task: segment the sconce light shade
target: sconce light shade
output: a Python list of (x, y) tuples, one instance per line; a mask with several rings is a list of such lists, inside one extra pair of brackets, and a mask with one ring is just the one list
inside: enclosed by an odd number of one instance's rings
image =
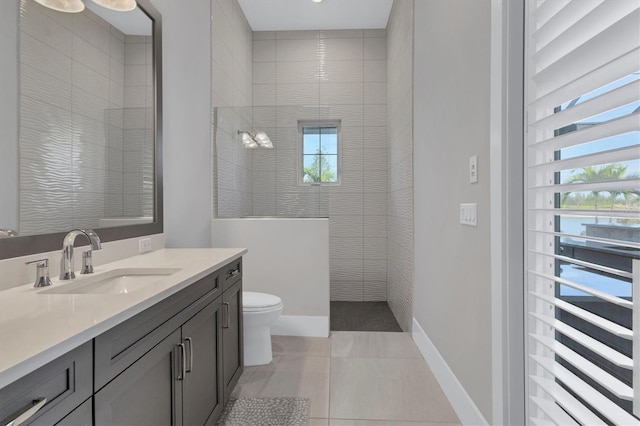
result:
[(137, 4), (135, 0), (91, 0), (95, 3), (99, 5), (112, 10), (125, 12), (133, 10), (136, 8)]
[(239, 135), (244, 148), (252, 149), (255, 148), (273, 148), (273, 144), (269, 137), (266, 133), (262, 131), (258, 132), (254, 135), (247, 131), (238, 130), (238, 135)]
[(272, 142), (269, 137), (265, 132), (261, 131), (260, 131), (255, 134), (255, 139), (259, 146), (265, 148), (273, 148), (273, 146)]
[(75, 13), (82, 12), (85, 7), (84, 3), (80, 0), (34, 0), (38, 3), (46, 7), (57, 11), (69, 13)]

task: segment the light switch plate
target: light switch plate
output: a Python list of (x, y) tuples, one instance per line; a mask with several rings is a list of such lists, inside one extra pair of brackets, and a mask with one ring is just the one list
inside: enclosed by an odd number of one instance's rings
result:
[(464, 203), (460, 205), (460, 223), (464, 225), (477, 226), (477, 203)]
[(477, 183), (478, 181), (478, 172), (477, 155), (475, 155), (470, 157), (469, 162), (469, 182), (472, 183)]

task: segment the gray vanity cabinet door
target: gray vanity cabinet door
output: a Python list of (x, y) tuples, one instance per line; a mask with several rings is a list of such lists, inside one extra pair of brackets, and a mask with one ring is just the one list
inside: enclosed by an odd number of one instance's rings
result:
[(224, 353), (223, 360), (224, 395), (226, 403), (229, 398), (233, 389), (237, 383), (243, 370), (243, 344), (242, 284), (241, 279), (232, 286), (224, 291), (222, 298), (224, 314), (223, 329), (223, 349)]
[(223, 391), (221, 377), (222, 336), (222, 318), (221, 301), (219, 297), (202, 310), (182, 326), (182, 337), (186, 350), (186, 373), (183, 385), (183, 425), (188, 426), (204, 426), (210, 419), (214, 424), (223, 408)]
[(89, 399), (82, 404), (73, 411), (59, 422), (54, 425), (56, 426), (88, 426), (93, 424), (92, 399)]
[(95, 395), (95, 424), (107, 426), (126, 425), (146, 426), (169, 425), (182, 425), (182, 383), (180, 379), (182, 374), (182, 352), (177, 345), (182, 340), (179, 328), (163, 340), (97, 393)]

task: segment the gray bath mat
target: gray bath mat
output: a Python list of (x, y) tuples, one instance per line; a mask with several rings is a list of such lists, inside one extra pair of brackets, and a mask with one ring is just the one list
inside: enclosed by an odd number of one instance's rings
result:
[(303, 398), (293, 398), (281, 397), (279, 398), (248, 398), (230, 399), (225, 406), (222, 414), (215, 426), (308, 426), (309, 422), (310, 403), (309, 399)]

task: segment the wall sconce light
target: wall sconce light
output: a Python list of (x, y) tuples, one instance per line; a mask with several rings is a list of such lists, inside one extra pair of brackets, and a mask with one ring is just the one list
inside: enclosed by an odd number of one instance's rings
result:
[(264, 131), (259, 131), (254, 134), (247, 131), (239, 131), (237, 132), (239, 136), (244, 148), (252, 149), (260, 147), (261, 148), (273, 148), (273, 144), (268, 135)]
[[(81, 12), (85, 9), (85, 5), (82, 0), (34, 0), (38, 3), (46, 7), (57, 11), (69, 13), (76, 13)], [(91, 0), (95, 3), (103, 7), (116, 11), (130, 11), (136, 8), (137, 5), (136, 0)]]

